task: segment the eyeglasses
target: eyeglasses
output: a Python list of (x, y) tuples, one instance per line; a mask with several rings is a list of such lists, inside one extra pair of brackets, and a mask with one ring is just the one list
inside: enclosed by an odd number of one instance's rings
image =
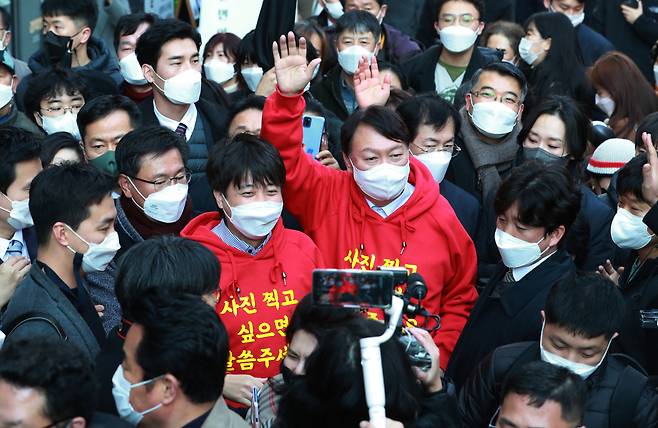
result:
[(439, 147), (438, 146), (432, 147), (424, 147), (414, 143), (410, 143), (419, 149), (426, 154), (443, 151), (450, 153), (453, 158), (457, 156), (462, 150), (459, 146), (455, 145)]
[(153, 185), (155, 192), (162, 190), (171, 185), (180, 184), (189, 184), (191, 177), (191, 172), (186, 169), (185, 172), (174, 177), (166, 178), (159, 178), (153, 181), (146, 180), (136, 177), (131, 177), (138, 181)]
[(458, 20), (460, 25), (465, 26), (470, 26), (473, 22), (477, 20), (472, 14), (465, 14), (458, 15), (452, 14), (442, 14), (440, 17), (440, 23), (444, 26), (449, 26), (454, 24)]
[(495, 91), (491, 89), (483, 89), (481, 90), (472, 92), (472, 96), (473, 95), (479, 98), (482, 98), (488, 101), (496, 101), (500, 100), (501, 103), (509, 105), (516, 105), (519, 103), (519, 99), (516, 95), (508, 93), (499, 97)]
[(82, 108), (85, 104), (79, 104), (81, 105), (63, 106), (51, 107), (45, 108), (41, 108), (41, 111), (51, 113), (51, 116), (59, 116), (64, 115), (67, 111), (73, 114), (77, 114)]

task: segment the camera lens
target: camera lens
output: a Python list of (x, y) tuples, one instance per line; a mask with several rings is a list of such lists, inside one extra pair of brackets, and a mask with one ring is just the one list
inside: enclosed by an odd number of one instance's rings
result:
[(312, 119), (308, 117), (304, 117), (303, 122), (303, 126), (306, 127), (310, 127), (311, 123), (312, 123)]

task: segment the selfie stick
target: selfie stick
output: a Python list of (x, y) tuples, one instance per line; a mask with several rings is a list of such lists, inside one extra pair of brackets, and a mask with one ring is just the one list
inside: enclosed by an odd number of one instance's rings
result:
[(369, 417), (371, 425), (375, 428), (385, 428), (386, 422), (385, 406), (386, 402), (385, 395), (385, 389), (381, 357), (381, 352), (380, 345), (390, 339), (393, 335), (398, 325), (402, 312), (404, 303), (402, 299), (393, 295), (391, 306), (384, 311), (389, 317), (388, 325), (385, 332), (381, 336), (364, 338), (360, 339), (361, 361), (363, 371), (366, 399), (369, 410)]

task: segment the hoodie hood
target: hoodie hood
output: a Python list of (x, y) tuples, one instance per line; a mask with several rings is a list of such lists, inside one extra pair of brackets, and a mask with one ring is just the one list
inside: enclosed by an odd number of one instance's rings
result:
[(437, 203), (440, 194), (438, 185), (425, 165), (410, 154), (409, 158), (410, 166), (409, 183), (414, 186), (414, 191), (409, 200), (401, 207), (389, 216), (384, 219), (369, 206), (364, 194), (358, 186), (355, 180), (351, 178), (350, 192), (352, 212), (352, 217), (360, 225), (359, 247), (361, 251), (365, 251), (364, 241), (366, 224), (378, 222), (395, 223), (399, 224), (400, 254), (403, 254), (407, 246), (408, 235), (416, 231), (413, 222), (416, 218), (424, 214)]

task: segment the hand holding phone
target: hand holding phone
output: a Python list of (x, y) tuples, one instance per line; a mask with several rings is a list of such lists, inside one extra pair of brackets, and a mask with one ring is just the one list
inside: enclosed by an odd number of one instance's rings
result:
[(260, 421), (259, 410), (259, 390), (255, 387), (252, 388), (251, 422), (252, 428), (259, 428)]
[(303, 143), (305, 152), (315, 158), (321, 150), (320, 151), (325, 124), (325, 119), (321, 117), (309, 115), (304, 115), (302, 119), (303, 131)]

